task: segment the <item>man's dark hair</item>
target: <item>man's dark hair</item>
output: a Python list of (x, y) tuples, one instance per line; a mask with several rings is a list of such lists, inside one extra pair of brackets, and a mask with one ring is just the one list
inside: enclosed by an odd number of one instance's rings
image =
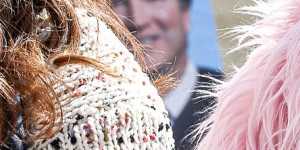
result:
[(181, 5), (181, 8), (185, 8), (183, 9), (188, 8), (189, 8), (192, 0), (179, 0)]

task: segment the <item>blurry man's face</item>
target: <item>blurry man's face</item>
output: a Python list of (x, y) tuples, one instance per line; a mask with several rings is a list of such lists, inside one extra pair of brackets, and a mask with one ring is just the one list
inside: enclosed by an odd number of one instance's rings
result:
[(186, 46), (186, 38), (185, 36), (188, 29), (188, 10), (184, 10), (180, 8), (179, 0), (113, 0), (113, 6), (116, 12), (126, 24), (130, 31), (134, 33), (139, 40), (146, 46), (150, 46), (150, 49), (146, 49), (146, 54), (150, 56), (147, 58), (147, 64), (153, 67), (160, 64), (169, 64), (174, 62), (176, 58), (184, 53)]

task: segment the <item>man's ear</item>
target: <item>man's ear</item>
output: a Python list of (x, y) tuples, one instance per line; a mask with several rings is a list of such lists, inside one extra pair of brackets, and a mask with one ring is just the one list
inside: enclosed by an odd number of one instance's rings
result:
[(189, 32), (190, 28), (190, 13), (189, 8), (184, 8), (184, 10), (182, 10), (182, 15), (183, 19), (182, 17), (183, 23), (183, 25), (185, 32)]

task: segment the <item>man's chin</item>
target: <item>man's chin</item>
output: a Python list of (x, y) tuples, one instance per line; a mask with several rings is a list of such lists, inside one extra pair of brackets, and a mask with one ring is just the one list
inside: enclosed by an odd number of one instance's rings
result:
[(147, 67), (151, 70), (158, 70), (163, 63), (163, 62), (153, 59), (152, 58), (150, 62), (147, 58), (145, 62)]
[(174, 69), (172, 64), (168, 63), (170, 64), (166, 63), (160, 63), (162, 64), (155, 63), (157, 64), (145, 64), (149, 67), (147, 68), (151, 71), (149, 72), (158, 73), (162, 75), (163, 75), (171, 73), (173, 69)]

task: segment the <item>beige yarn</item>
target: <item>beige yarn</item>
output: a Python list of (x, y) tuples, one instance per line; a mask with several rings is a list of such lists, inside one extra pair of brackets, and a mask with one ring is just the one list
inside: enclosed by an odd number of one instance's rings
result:
[(80, 54), (100, 61), (109, 67), (118, 77), (108, 75), (92, 67), (78, 64), (70, 64), (62, 67), (57, 70), (57, 74), (61, 75), (62, 79), (68, 86), (59, 85), (55, 88), (60, 97), (63, 107), (63, 129), (54, 137), (46, 141), (39, 141), (33, 144), (30, 149), (76, 149), (81, 150), (86, 149), (109, 150), (165, 150), (174, 149), (174, 143), (169, 119), (162, 100), (146, 74), (142, 72), (141, 68), (127, 48), (123, 45), (105, 23), (98, 19), (86, 10), (77, 8), (76, 10), (79, 20), (81, 31), (81, 39)]

